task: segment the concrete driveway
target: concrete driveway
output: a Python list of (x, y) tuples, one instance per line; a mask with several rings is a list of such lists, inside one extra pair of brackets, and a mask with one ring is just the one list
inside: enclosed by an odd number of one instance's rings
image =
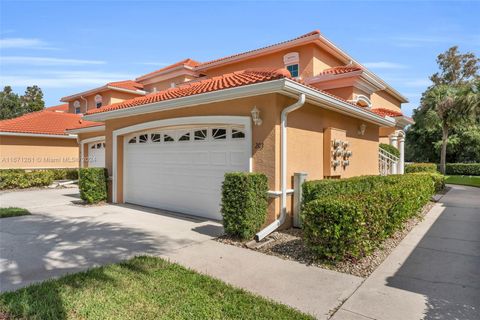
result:
[(2, 207), (15, 206), (29, 209), (33, 215), (4, 219), (0, 219), (0, 291), (6, 291), (21, 287), (33, 282), (83, 270), (95, 266), (118, 261), (142, 254), (161, 255), (180, 248), (205, 241), (222, 234), (223, 229), (220, 223), (130, 205), (81, 206), (74, 203), (79, 201), (78, 188), (0, 193), (0, 203)]
[(327, 319), (354, 291), (362, 283), (362, 278), (309, 266), (246, 249), (223, 244), (211, 239), (223, 233), (223, 229), (219, 223), (132, 205), (110, 205), (85, 207), (73, 204), (79, 200), (77, 188), (4, 193), (0, 194), (0, 206), (20, 206), (30, 210), (33, 215), (0, 219), (0, 291), (8, 291), (39, 281), (82, 270), (95, 266), (118, 261), (142, 254), (156, 255), (181, 264), (192, 269), (215, 277), (233, 285), (311, 314), (320, 319)]

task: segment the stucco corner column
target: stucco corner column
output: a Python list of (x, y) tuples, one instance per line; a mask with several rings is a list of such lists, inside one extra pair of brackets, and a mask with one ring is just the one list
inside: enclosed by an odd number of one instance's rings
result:
[[(394, 147), (398, 148), (397, 139), (398, 139), (397, 135), (397, 131), (389, 136), (390, 141), (390, 145), (394, 146)], [(397, 165), (392, 165), (390, 174), (397, 174), (398, 164), (397, 162)]]

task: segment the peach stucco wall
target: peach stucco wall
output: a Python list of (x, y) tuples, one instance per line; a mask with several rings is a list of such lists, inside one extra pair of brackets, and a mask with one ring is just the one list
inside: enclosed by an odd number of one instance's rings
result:
[(146, 84), (144, 84), (144, 89), (149, 92), (152, 92), (155, 87), (157, 91), (164, 90), (170, 88), (172, 83), (175, 83), (175, 85), (178, 85), (191, 80), (196, 79), (192, 76), (188, 75), (183, 75), (179, 76), (176, 76), (171, 78), (167, 80), (155, 81), (155, 79), (151, 80), (148, 80), (153, 82)]
[[(295, 172), (307, 172), (309, 180), (324, 178), (323, 165), (323, 131), (329, 127), (333, 127), (345, 130), (347, 138), (351, 145), (350, 149), (353, 153), (351, 164), (344, 173), (344, 177), (369, 174), (378, 174), (378, 126), (367, 124), (367, 129), (364, 136), (358, 136), (358, 128), (363, 122), (357, 119), (327, 110), (317, 106), (307, 104), (302, 108), (290, 114), (288, 120), (288, 180), (291, 188), (291, 178)], [(106, 121), (106, 165), (111, 176), (112, 172), (112, 134), (114, 130), (140, 123), (163, 119), (193, 116), (223, 115), (250, 116), (251, 109), (255, 106), (260, 110), (263, 122), (262, 126), (252, 126), (252, 149), (253, 171), (265, 173), (268, 177), (270, 190), (280, 190), (280, 114), (283, 108), (293, 103), (295, 100), (279, 94), (270, 94), (260, 96), (210, 104), (194, 107), (154, 113)], [(123, 137), (119, 136), (118, 141), (117, 165), (118, 171), (117, 198), (120, 203), (123, 197), (122, 183), (123, 171)], [(273, 221), (279, 209), (279, 199), (270, 201), (268, 221)]]
[(78, 160), (78, 145), (76, 139), (47, 138), (30, 137), (0, 136), (0, 168), (5, 169), (21, 168), (25, 169), (34, 168), (77, 168), (79, 163)]
[[(84, 96), (85, 99), (87, 100), (88, 110), (96, 108), (95, 97), (98, 93), (102, 96), (102, 105), (108, 105), (137, 97), (140, 96), (135, 94), (113, 90), (107, 90), (105, 91), (99, 92)], [(85, 100), (79, 97), (68, 102), (69, 104), (69, 112), (74, 114), (74, 103), (77, 99), (80, 103), (81, 113), (86, 113)]]
[(395, 98), (385, 91), (378, 91), (374, 93), (373, 93), (370, 98), (373, 106), (373, 108), (384, 108), (396, 111), (401, 111), (401, 103), (399, 100)]

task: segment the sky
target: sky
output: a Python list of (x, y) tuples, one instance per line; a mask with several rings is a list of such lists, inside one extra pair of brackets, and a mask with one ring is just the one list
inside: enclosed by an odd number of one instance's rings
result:
[(186, 58), (202, 61), (206, 61), (291, 39), (313, 30), (317, 30), (408, 98), (410, 102), (402, 107), (406, 115), (411, 115), (412, 109), (417, 107), (422, 93), (430, 84), (428, 77), (437, 71), (436, 56), (456, 44), (462, 52), (470, 51), (480, 56), (480, 23), (478, 16), (480, 1), (242, 1), (185, 2), (143, 1), (14, 1), (0, 0), (0, 86), (11, 85), (16, 93), (23, 93), (27, 86), (37, 84), (43, 89), (46, 106), (57, 105), (61, 97), (97, 87), (111, 81), (131, 79)]

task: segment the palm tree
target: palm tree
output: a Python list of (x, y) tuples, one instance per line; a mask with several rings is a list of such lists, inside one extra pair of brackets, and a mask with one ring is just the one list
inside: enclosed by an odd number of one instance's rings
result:
[(480, 86), (480, 81), (477, 81), (472, 84), (459, 85), (455, 86), (442, 84), (434, 86), (427, 91), (422, 99), (422, 108), (434, 110), (440, 119), (442, 130), (442, 142), (440, 158), (440, 172), (445, 175), (445, 168), (447, 148), (449, 133), (451, 128), (462, 123), (469, 123), (474, 121), (477, 114), (480, 114), (480, 96), (479, 92)]

